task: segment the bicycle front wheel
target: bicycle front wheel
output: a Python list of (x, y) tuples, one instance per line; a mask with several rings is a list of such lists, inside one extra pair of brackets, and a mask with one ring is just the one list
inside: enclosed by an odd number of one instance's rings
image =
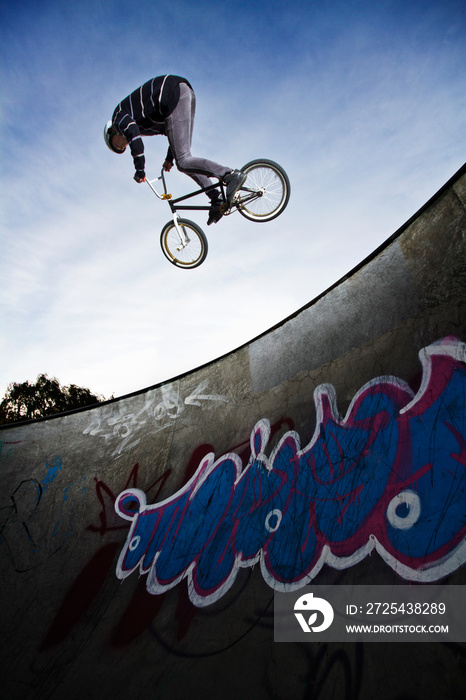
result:
[(207, 238), (201, 228), (195, 223), (186, 219), (178, 219), (178, 229), (173, 221), (168, 222), (164, 227), (161, 233), (160, 242), (162, 250), (166, 258), (175, 266), (186, 269), (194, 268), (202, 264), (207, 256), (208, 248)]
[(290, 184), (288, 176), (281, 166), (270, 160), (261, 159), (249, 162), (241, 170), (247, 174), (247, 179), (236, 196), (235, 203), (240, 213), (246, 218), (252, 221), (261, 222), (270, 221), (280, 215), (287, 206), (290, 196)]

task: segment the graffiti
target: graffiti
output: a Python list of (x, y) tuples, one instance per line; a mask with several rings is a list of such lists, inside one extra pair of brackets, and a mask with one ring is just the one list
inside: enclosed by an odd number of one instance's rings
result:
[(37, 540), (34, 534), (33, 521), (42, 496), (43, 489), (40, 483), (34, 479), (28, 479), (22, 481), (11, 495), (11, 505), (5, 507), (0, 510), (1, 525), (0, 530), (0, 544), (5, 555), (12, 564), (16, 571), (24, 571), (34, 566), (39, 558)]
[[(65, 640), (72, 630), (98, 597), (110, 574), (119, 545), (118, 541), (112, 541), (104, 544), (93, 554), (90, 560), (83, 568), (74, 581), (64, 598), (41, 645), (42, 650), (53, 647)], [(95, 493), (101, 506), (98, 525), (92, 523), (86, 527), (86, 530), (103, 536), (122, 529), (121, 521), (116, 517), (114, 507), (115, 495), (110, 486), (101, 480), (95, 478)], [(148, 493), (153, 493), (154, 498), (158, 497), (163, 486), (170, 475), (169, 469), (152, 484), (148, 488)], [(139, 476), (139, 465), (135, 464), (130, 471), (125, 484), (125, 489), (130, 485), (137, 487)]]
[[(114, 565), (114, 559), (120, 547), (120, 542), (115, 540), (102, 545), (98, 548), (76, 577), (61, 603), (40, 648), (44, 651), (60, 644), (66, 639), (100, 596)], [(138, 585), (127, 608), (113, 629), (109, 641), (110, 645), (116, 648), (126, 646), (140, 636), (150, 626), (163, 604), (163, 595), (156, 599), (148, 594), (143, 586)], [(92, 521), (85, 529), (102, 537), (127, 529), (127, 525), (117, 517), (114, 506), (118, 490), (114, 491), (110, 485), (100, 479), (94, 478), (96, 495), (101, 507), (98, 517), (98, 524)], [(179, 639), (184, 637), (197, 610), (181, 594), (175, 619), (179, 619)], [(147, 491), (154, 499), (158, 498), (172, 472), (169, 468), (147, 487)], [(205, 444), (196, 448), (188, 462), (186, 475), (194, 473), (200, 457), (209, 452), (213, 446)], [(124, 488), (131, 487), (136, 488), (140, 480), (139, 465), (137, 462), (127, 475)]]
[(9, 459), (14, 453), (14, 448), (10, 445), (16, 445), (21, 444), (21, 441), (6, 441), (0, 440), (0, 457), (3, 459)]
[(160, 387), (161, 401), (153, 394), (144, 396), (144, 406), (136, 413), (123, 413), (120, 404), (118, 404), (119, 415), (98, 414), (82, 433), (100, 437), (115, 446), (111, 457), (119, 457), (126, 450), (139, 444), (141, 431), (149, 422), (154, 433), (158, 432), (171, 426), (180, 415), (185, 411), (187, 406), (201, 407), (204, 402), (228, 402), (227, 398), (222, 395), (205, 393), (207, 386), (207, 381), (202, 381), (184, 399), (170, 386), (164, 386)]
[(325, 563), (341, 570), (354, 565), (374, 550), (403, 578), (425, 582), (436, 580), (457, 569), (466, 560), (466, 346), (455, 339), (449, 338), (420, 352), (423, 374), (421, 386), (416, 397), (406, 383), (392, 376), (375, 379), (364, 386), (354, 398), (344, 419), (338, 415), (335, 391), (329, 384), (317, 387), (314, 397), (317, 415), (316, 428), (311, 442), (302, 450), (297, 432), (287, 431), (268, 457), (265, 452), (270, 439), (270, 424), (265, 418), (258, 422), (250, 435), (251, 456), (244, 470), (241, 458), (233, 451), (216, 460), (213, 453), (207, 454), (188, 483), (170, 498), (149, 506), (144, 492), (136, 488), (125, 489), (116, 500), (115, 509), (119, 516), (132, 524), (115, 573), (121, 580), (137, 569), (146, 576), (147, 592), (160, 595), (186, 578), (190, 600), (198, 607), (206, 606), (222, 597), (232, 586), (240, 569), (259, 564), (263, 577), (272, 588), (285, 591), (299, 588), (313, 579)]
[(66, 488), (57, 521), (51, 532), (53, 536), (50, 541), (38, 534), (39, 526), (37, 522), (40, 508), (47, 507), (46, 491), (62, 470), (62, 459), (57, 454), (51, 462), (45, 462), (45, 472), (41, 481), (32, 478), (21, 481), (10, 496), (11, 504), (0, 509), (0, 548), (18, 573), (27, 571), (39, 565), (47, 557), (58, 551), (69, 536), (68, 532), (59, 532), (59, 522), (63, 514), (64, 504), (68, 497)]
[(47, 470), (42, 481), (42, 487), (45, 491), (51, 483), (55, 480), (59, 473), (62, 469), (62, 460), (60, 456), (56, 456), (51, 464), (46, 463)]

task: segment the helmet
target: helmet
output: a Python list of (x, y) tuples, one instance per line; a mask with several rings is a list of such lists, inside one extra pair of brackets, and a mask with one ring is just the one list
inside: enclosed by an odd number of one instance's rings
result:
[(104, 138), (105, 142), (109, 149), (116, 153), (123, 153), (125, 149), (118, 149), (113, 146), (112, 141), (112, 137), (118, 133), (113, 124), (111, 120), (105, 125), (104, 132)]

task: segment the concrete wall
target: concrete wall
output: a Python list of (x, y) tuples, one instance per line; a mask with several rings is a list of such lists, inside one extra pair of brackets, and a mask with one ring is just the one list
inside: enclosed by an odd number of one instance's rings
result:
[(213, 363), (148, 390), (88, 410), (0, 430), (0, 494), (3, 688), (12, 699), (113, 698), (205, 699), (372, 698), (403, 700), (461, 697), (465, 685), (465, 644), (280, 644), (273, 641), (273, 590), (293, 590), (307, 583), (465, 583), (466, 468), (466, 302), (466, 176), (464, 167), (407, 225), (335, 287), (266, 334)]

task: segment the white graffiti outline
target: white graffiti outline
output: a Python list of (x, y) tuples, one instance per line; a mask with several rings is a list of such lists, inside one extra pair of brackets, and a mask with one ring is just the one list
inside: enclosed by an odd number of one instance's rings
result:
[(183, 412), (189, 407), (201, 407), (206, 402), (220, 402), (229, 403), (225, 395), (204, 393), (209, 383), (202, 380), (189, 395), (183, 399), (178, 391), (174, 391), (172, 385), (161, 385), (160, 390), (162, 398), (152, 393), (145, 395), (144, 405), (137, 413), (125, 413), (119, 401), (116, 405), (119, 414), (108, 415), (108, 408), (113, 411), (115, 404), (102, 408), (102, 414), (95, 416), (93, 420), (83, 431), (84, 435), (96, 436), (108, 442), (119, 441), (112, 453), (112, 457), (120, 457), (123, 452), (139, 444), (141, 439), (138, 435), (143, 427), (151, 421), (151, 431), (155, 433), (170, 427)]

